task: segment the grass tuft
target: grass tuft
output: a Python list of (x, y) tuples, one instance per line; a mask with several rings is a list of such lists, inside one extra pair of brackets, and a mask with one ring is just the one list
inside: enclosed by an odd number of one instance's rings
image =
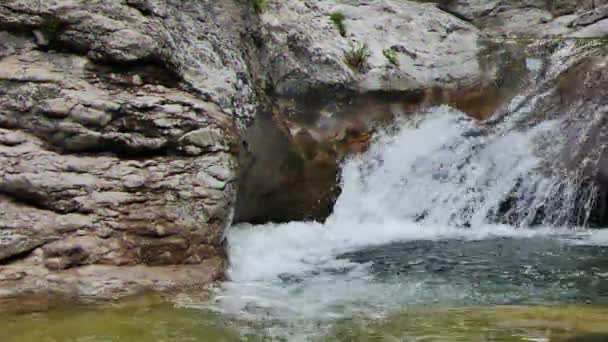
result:
[(400, 63), (397, 57), (397, 52), (389, 48), (383, 50), (383, 54), (389, 63), (397, 67), (399, 67)]
[(344, 22), (346, 18), (343, 13), (339, 12), (335, 12), (331, 14), (330, 19), (334, 24), (342, 37), (346, 37), (347, 32), (346, 31), (346, 27)]
[(266, 9), (267, 5), (267, 0), (252, 0), (252, 5), (255, 13), (259, 15), (263, 13)]
[(360, 72), (364, 71), (368, 65), (368, 60), (371, 55), (368, 45), (364, 43), (358, 43), (356, 44), (351, 44), (350, 48), (345, 54), (344, 59), (347, 65), (348, 65), (354, 70)]

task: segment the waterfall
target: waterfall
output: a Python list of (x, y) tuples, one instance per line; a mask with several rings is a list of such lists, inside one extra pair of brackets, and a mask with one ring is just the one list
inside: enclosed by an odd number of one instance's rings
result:
[[(516, 98), (512, 104), (517, 108), (508, 116), (491, 124), (476, 122), (463, 113), (446, 106), (435, 107), (426, 112), (400, 119), (392, 126), (378, 133), (368, 152), (345, 160), (342, 170), (342, 192), (331, 215), (325, 223), (297, 222), (253, 226), (246, 224), (231, 228), (228, 237), (230, 264), (228, 278), (214, 298), (213, 310), (262, 325), (269, 320), (279, 336), (295, 338), (284, 330), (286, 326), (304, 324), (296, 329), (303, 341), (318, 332), (319, 322), (362, 315), (374, 317), (397, 310), (405, 305), (432, 303), (514, 303), (544, 299), (576, 297), (588, 290), (535, 287), (536, 279), (543, 279), (550, 285), (552, 271), (539, 270), (534, 274), (534, 267), (556, 267), (553, 259), (544, 262), (528, 258), (546, 258), (557, 253), (564, 243), (571, 245), (606, 243), (606, 234), (591, 232), (580, 227), (588, 221), (598, 189), (586, 183), (583, 170), (565, 168), (564, 153), (569, 139), (567, 134), (560, 134), (567, 123), (567, 115), (529, 123), (534, 103), (520, 104)], [(495, 288), (495, 284), (471, 280), (468, 267), (487, 267), (480, 274), (490, 274), (496, 263), (506, 263), (508, 270), (495, 277), (513, 277), (521, 287)], [(504, 238), (524, 254), (520, 256), (497, 259), (495, 248), (504, 248)], [(565, 274), (563, 280), (576, 275), (577, 264), (566, 267), (560, 264)], [(381, 267), (402, 269), (406, 272), (378, 271)]]
[[(574, 220), (579, 214), (573, 199), (580, 196), (577, 180), (547, 173), (545, 161), (555, 159), (563, 147), (554, 131), (560, 129), (560, 121), (546, 121), (528, 128), (515, 128), (518, 114), (494, 127), (484, 127), (460, 112), (447, 106), (442, 106), (398, 122), (394, 128), (379, 133), (368, 152), (345, 161), (342, 173), (342, 191), (332, 214), (324, 224), (313, 222), (293, 222), (288, 224), (256, 226), (243, 225), (232, 229), (229, 235), (231, 266), (228, 275), (233, 280), (276, 279), (277, 275), (313, 272), (322, 265), (332, 267), (345, 261), (333, 259), (336, 255), (367, 246), (380, 245), (402, 240), (439, 239), (452, 237), (478, 239), (489, 236), (527, 236), (542, 235)], [(533, 229), (528, 227), (533, 224), (541, 226)]]
[(345, 164), (343, 170), (343, 192), (336, 204), (334, 212), (329, 221), (330, 225), (348, 221), (379, 223), (388, 220), (412, 221), (435, 225), (452, 225), (462, 227), (477, 227), (492, 223), (503, 223), (518, 227), (538, 225), (550, 226), (583, 225), (587, 222), (597, 192), (594, 188), (581, 189), (582, 178), (571, 174), (565, 175), (559, 164), (567, 141), (561, 132), (563, 123), (558, 120), (548, 120), (529, 127), (518, 127), (519, 120), (528, 113), (524, 107), (496, 126), (482, 127), (462, 113), (444, 106), (412, 118), (404, 119), (397, 134), (384, 133), (380, 135), (375, 143), (365, 155), (354, 157)]

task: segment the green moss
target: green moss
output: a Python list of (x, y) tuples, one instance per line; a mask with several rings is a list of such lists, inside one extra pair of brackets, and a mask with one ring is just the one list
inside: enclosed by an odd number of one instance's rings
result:
[(330, 19), (334, 24), (338, 30), (341, 36), (346, 37), (347, 32), (346, 31), (346, 27), (344, 22), (346, 18), (345, 17), (343, 13), (339, 12), (335, 12), (331, 14)]
[(267, 0), (252, 0), (252, 5), (255, 13), (259, 15), (260, 14), (261, 14), (266, 10), (267, 4)]
[(397, 67), (401, 66), (400, 65), (400, 63), (397, 57), (397, 52), (389, 48), (383, 50), (383, 54), (389, 63)]
[(364, 71), (368, 64), (368, 60), (371, 55), (368, 45), (364, 43), (359, 43), (355, 44), (351, 44), (351, 45), (348, 51), (346, 51), (344, 58), (346, 64), (350, 66), (354, 70), (360, 72)]
[(43, 33), (49, 37), (53, 37), (57, 35), (61, 29), (62, 25), (60, 21), (56, 18), (52, 17), (49, 17), (44, 19), (42, 23), (40, 28)]

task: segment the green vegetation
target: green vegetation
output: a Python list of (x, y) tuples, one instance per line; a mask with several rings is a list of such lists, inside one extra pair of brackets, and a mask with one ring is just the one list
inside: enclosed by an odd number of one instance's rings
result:
[(346, 19), (343, 13), (339, 12), (335, 12), (331, 14), (330, 19), (335, 25), (339, 32), (341, 36), (346, 37), (346, 27), (344, 21)]
[(56, 18), (52, 17), (49, 17), (44, 19), (41, 26), (41, 30), (48, 36), (53, 37), (58, 34), (62, 27), (62, 25), (60, 21)]
[(389, 48), (386, 49), (384, 49), (383, 52), (384, 57), (388, 60), (388, 62), (397, 67), (399, 67), (400, 63), (397, 57), (397, 52)]
[(259, 15), (260, 14), (262, 14), (265, 10), (267, 6), (267, 0), (252, 0), (252, 3), (255, 13)]
[(359, 43), (355, 44), (351, 44), (351, 45), (348, 51), (346, 51), (344, 59), (347, 64), (354, 70), (361, 72), (368, 66), (368, 60), (371, 55), (368, 45), (364, 43)]

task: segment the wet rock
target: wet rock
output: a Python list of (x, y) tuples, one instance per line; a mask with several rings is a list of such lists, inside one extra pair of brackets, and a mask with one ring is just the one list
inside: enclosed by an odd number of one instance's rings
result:
[[(252, 126), (244, 135), (246, 144), (241, 153), (241, 164), (242, 170), (239, 180), (239, 191), (235, 211), (234, 222), (247, 222), (262, 223), (270, 221), (283, 222), (296, 219), (313, 220), (322, 220), (329, 215), (339, 190), (337, 185), (339, 156), (329, 155), (324, 158), (318, 158), (325, 153), (319, 143), (302, 129), (299, 141), (293, 141), (289, 133), (278, 128), (281, 123), (274, 122), (268, 115), (259, 115)], [(310, 146), (306, 147), (301, 138), (306, 134)], [(332, 149), (327, 143), (327, 151), (331, 153)]]
[[(497, 113), (494, 120), (499, 120), (515, 114), (520, 115), (517, 125), (526, 126), (538, 125), (547, 120), (556, 120), (560, 122), (560, 129), (558, 134), (538, 143), (538, 156), (543, 159), (542, 171), (547, 175), (559, 178), (563, 182), (553, 188), (555, 201), (548, 201), (534, 211), (540, 216), (532, 220), (539, 224), (564, 225), (586, 225), (604, 228), (608, 223), (608, 184), (606, 180), (606, 148), (608, 141), (605, 131), (608, 123), (605, 115), (608, 105), (606, 101), (608, 76), (605, 67), (608, 61), (603, 40), (569, 40), (562, 42), (540, 42), (531, 46), (530, 51), (543, 57), (546, 68), (541, 81), (521, 94), (516, 106), (510, 106), (506, 111)], [(505, 212), (510, 211), (518, 215), (522, 214), (513, 208), (507, 199), (500, 211)], [(553, 146), (563, 146), (557, 151), (553, 151)]]
[[(339, 190), (339, 164), (347, 155), (366, 150), (375, 127), (391, 121), (394, 117), (412, 112), (425, 106), (441, 103), (460, 104), (493, 97), (487, 95), (497, 82), (500, 68), (482, 56), (493, 55), (484, 40), (484, 34), (469, 23), (442, 11), (432, 4), (406, 1), (376, 1), (363, 4), (328, 1), (311, 3), (305, 1), (271, 2), (256, 22), (256, 50), (259, 61), (258, 81), (272, 90), (269, 102), (262, 107), (255, 123), (243, 137), (242, 168), (235, 220), (259, 222), (304, 219), (323, 220), (330, 212)], [(347, 63), (345, 56), (356, 44), (367, 44), (369, 56), (365, 70), (358, 71)], [(330, 18), (332, 13), (343, 13), (346, 33), (343, 37)], [(478, 112), (481, 118), (492, 110), (493, 104)], [(396, 61), (392, 62), (386, 57), (386, 50), (393, 51)], [(475, 112), (482, 105), (470, 105), (471, 112)]]

